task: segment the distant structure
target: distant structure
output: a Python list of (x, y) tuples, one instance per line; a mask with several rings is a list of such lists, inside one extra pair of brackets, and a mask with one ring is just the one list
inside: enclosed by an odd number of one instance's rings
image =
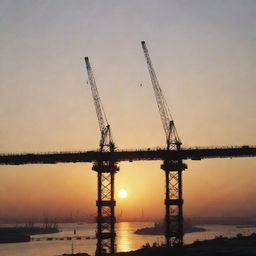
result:
[(141, 221), (144, 221), (145, 220), (144, 211), (142, 207), (141, 214)]

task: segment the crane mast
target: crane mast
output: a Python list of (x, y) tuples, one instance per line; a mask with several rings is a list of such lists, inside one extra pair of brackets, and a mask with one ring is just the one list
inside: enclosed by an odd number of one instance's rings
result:
[[(165, 210), (166, 208), (165, 217), (165, 230), (166, 246), (168, 247), (172, 246), (183, 245), (183, 210), (182, 187), (182, 171), (186, 169), (187, 165), (182, 162), (182, 159), (174, 160), (166, 158), (160, 168), (165, 171)], [(180, 150), (181, 145), (181, 141), (178, 135), (174, 122), (160, 86), (151, 60), (149, 54), (145, 41), (141, 42), (147, 64), (156, 100), (160, 115), (166, 137), (167, 151), (172, 150)]]
[[(114, 198), (114, 182), (115, 174), (119, 169), (117, 162), (110, 160), (106, 161), (100, 160), (96, 160), (93, 164), (92, 170), (96, 171), (97, 173), (98, 198), (96, 203), (98, 212), (97, 217), (97, 229), (96, 233), (97, 241), (96, 252), (96, 256), (101, 256), (107, 254), (113, 256), (115, 253), (115, 239), (116, 235), (115, 230), (115, 208), (116, 202)], [(100, 142), (100, 152), (114, 152), (115, 146), (111, 135), (111, 131), (110, 126), (108, 123), (104, 109), (100, 99), (95, 80), (91, 66), (88, 57), (85, 57), (85, 61), (88, 74), (88, 77), (91, 88), (93, 98), (99, 125), (101, 135)]]

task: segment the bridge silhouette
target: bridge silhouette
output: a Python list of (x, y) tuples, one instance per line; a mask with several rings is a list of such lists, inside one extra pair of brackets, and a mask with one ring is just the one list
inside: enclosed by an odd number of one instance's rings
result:
[(57, 241), (73, 240), (89, 240), (94, 239), (97, 237), (89, 236), (61, 236), (63, 237), (55, 236), (48, 236), (50, 237), (46, 236), (42, 237), (37, 236), (35, 237), (31, 237), (31, 241), (54, 241), (59, 240)]
[(164, 160), (166, 159), (173, 160), (181, 159), (186, 160), (199, 160), (213, 158), (222, 158), (245, 157), (256, 157), (256, 146), (252, 145), (251, 146), (245, 145), (247, 146), (225, 147), (213, 147), (209, 148), (205, 147), (187, 148), (182, 148), (179, 150), (168, 150), (160, 148), (156, 149), (120, 150), (112, 152), (102, 152), (97, 150), (93, 151), (77, 151), (55, 152), (37, 153), (5, 154), (0, 154), (0, 165), (13, 165), (36, 164), (46, 164), (69, 163), (105, 161), (114, 161), (118, 162), (125, 161), (131, 161)]
[[(69, 163), (76, 163), (83, 162), (87, 163), (104, 162), (112, 162), (116, 163), (124, 161), (138, 161), (167, 160), (173, 161), (182, 160), (198, 160), (214, 158), (224, 158), (247, 157), (256, 157), (256, 146), (252, 146), (244, 145), (245, 146), (229, 147), (202, 148), (198, 147), (194, 148), (182, 148), (178, 150), (168, 150), (160, 148), (154, 149), (121, 150), (112, 152), (102, 152), (98, 150), (93, 151), (63, 152), (32, 153), (16, 154), (0, 154), (0, 165), (14, 165), (37, 164), (46, 164)], [(104, 238), (115, 242), (115, 233), (112, 237), (105, 233), (104, 232), (102, 237), (95, 236), (101, 242)], [(115, 254), (115, 250), (111, 251), (111, 247), (109, 252), (110, 256)], [(95, 251), (97, 255), (105, 255), (105, 253)], [(170, 236), (177, 236), (177, 234), (170, 234)], [(165, 184), (166, 188), (168, 188), (169, 184)], [(86, 236), (80, 239), (88, 239)], [(102, 184), (98, 184), (98, 189)], [(72, 238), (62, 238), (65, 239), (74, 239)], [(115, 192), (113, 188), (111, 192)], [(114, 182), (110, 184), (113, 186)], [(182, 234), (183, 236), (183, 229)]]

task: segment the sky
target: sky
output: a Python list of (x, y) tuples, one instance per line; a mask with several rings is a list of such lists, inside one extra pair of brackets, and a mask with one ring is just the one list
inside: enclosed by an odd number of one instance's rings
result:
[[(98, 147), (100, 136), (97, 120), (85, 67), (84, 57), (89, 56), (103, 105), (112, 129), (114, 139), (118, 149), (131, 149), (164, 146), (165, 138), (144, 56), (139, 42), (145, 40), (162, 89), (184, 146), (224, 146), (256, 144), (256, 85), (256, 2), (252, 0), (176, 0), (105, 1), (73, 0), (0, 0), (0, 7), (0, 152), (5, 153), (92, 150)], [(19, 217), (44, 216), (65, 216), (74, 213), (92, 214), (96, 212), (96, 175), (91, 169), (91, 164), (72, 164), (8, 166), (0, 166), (0, 216)], [(255, 187), (256, 171), (256, 159), (250, 158), (186, 161), (189, 167), (184, 173), (184, 216), (256, 216)], [(161, 161), (120, 163), (120, 171), (116, 176), (116, 190), (126, 189), (129, 196), (125, 199), (117, 199), (117, 213), (123, 212), (123, 217), (130, 218), (140, 217), (143, 208), (145, 217), (160, 218), (164, 213), (164, 175), (160, 168)]]

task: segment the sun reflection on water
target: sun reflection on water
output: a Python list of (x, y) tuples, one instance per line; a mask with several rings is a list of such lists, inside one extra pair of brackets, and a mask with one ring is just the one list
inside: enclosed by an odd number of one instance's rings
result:
[(118, 228), (117, 233), (118, 231), (117, 242), (117, 251), (123, 251), (121, 252), (130, 251), (131, 249), (131, 242), (129, 238), (130, 237), (129, 235), (131, 228), (131, 223), (127, 222), (122, 222), (118, 223)]

